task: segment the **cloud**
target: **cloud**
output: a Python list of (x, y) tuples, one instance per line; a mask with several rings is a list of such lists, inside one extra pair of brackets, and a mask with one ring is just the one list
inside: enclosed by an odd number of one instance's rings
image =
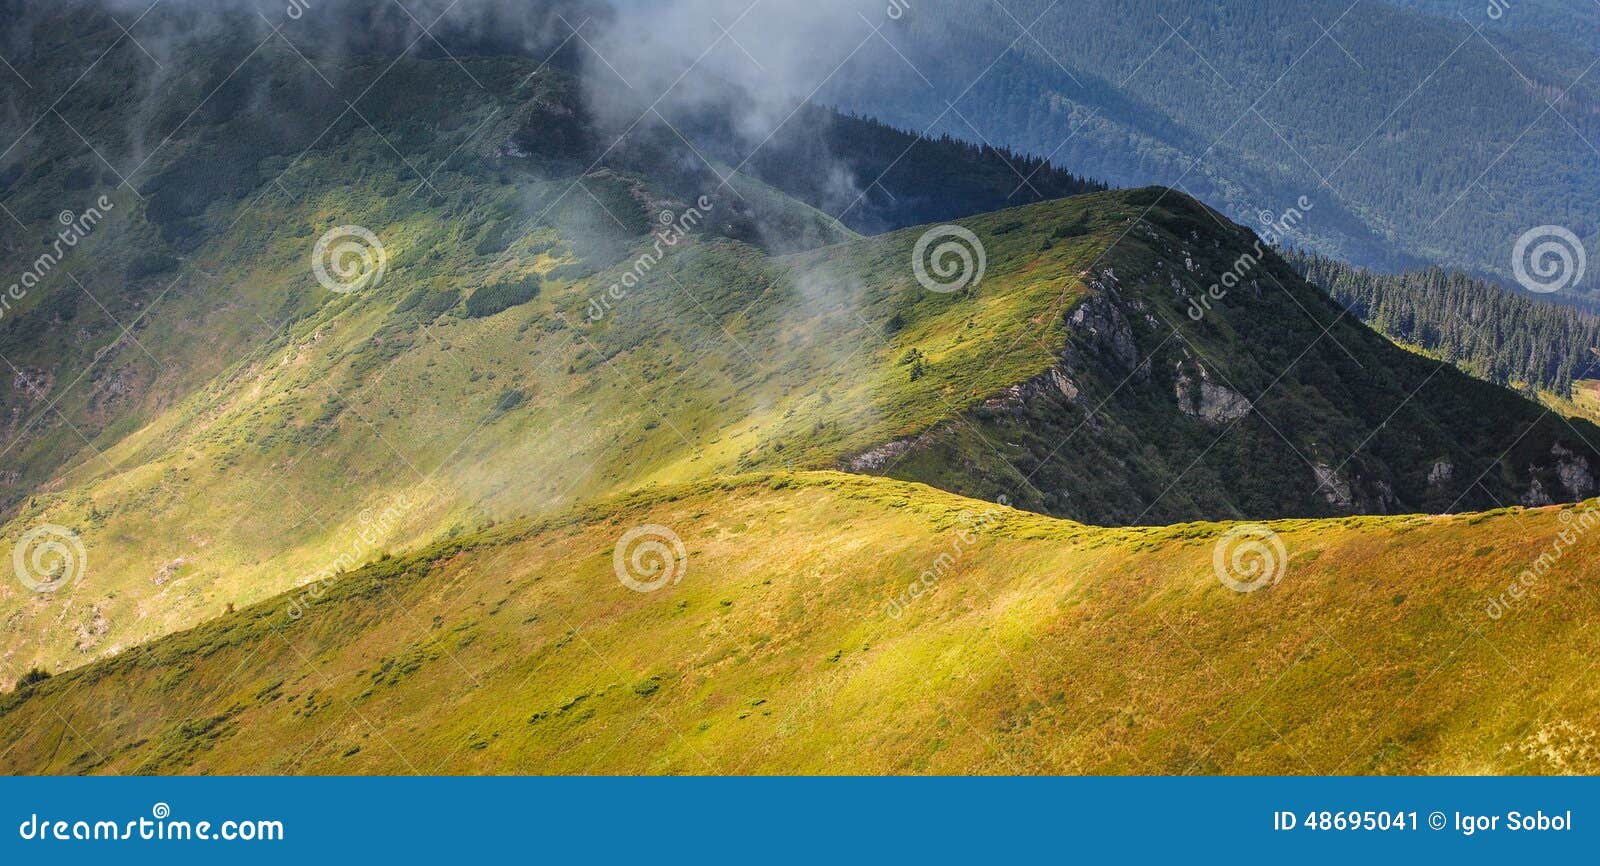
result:
[(882, 0), (819, 0), (803, 3), (754, 0), (674, 0), (644, 4), (612, 0), (609, 15), (581, 33), (595, 56), (586, 62), (590, 80), (600, 92), (614, 92), (618, 87), (663, 109), (663, 113), (719, 107), (735, 110), (730, 117), (739, 134), (758, 143), (792, 115), (796, 107), (834, 76), (856, 74), (879, 53), (865, 50), (874, 39), (872, 25), (886, 22)]

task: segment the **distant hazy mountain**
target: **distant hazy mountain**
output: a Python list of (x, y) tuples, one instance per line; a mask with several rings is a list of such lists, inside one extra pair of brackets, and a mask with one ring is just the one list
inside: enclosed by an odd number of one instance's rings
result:
[[(1069, 4), (1038, 0), (922, 0), (880, 29), (897, 51), (871, 43), (818, 96), (914, 128), (977, 137), (1045, 155), (1080, 172), (1121, 185), (1159, 183), (1179, 186), (1253, 226), (1260, 212), (1280, 213), (1304, 195), (1316, 205), (1297, 240), (1359, 264), (1394, 266), (1425, 262), (1510, 277), (1513, 242), (1526, 230), (1549, 223), (1568, 227), (1596, 254), (1600, 209), (1600, 76), (1590, 71), (1600, 39), (1600, 6), (1586, 0), (1489, 1), (1403, 0), (1382, 4), (1316, 0), (1288, 4), (1249, 0), (1196, 4), (1165, 0), (1089, 0)], [(1576, 289), (1592, 292), (1598, 284), (1592, 272)]]

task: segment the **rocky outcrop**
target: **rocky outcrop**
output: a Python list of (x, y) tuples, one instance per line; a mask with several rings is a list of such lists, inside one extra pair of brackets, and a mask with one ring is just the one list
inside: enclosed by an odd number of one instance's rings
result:
[(1596, 481), (1587, 460), (1558, 443), (1552, 444), (1551, 453), (1556, 459), (1555, 473), (1570, 499), (1583, 499), (1594, 495), (1597, 487)]
[[(1062, 341), (1049, 366), (1027, 380), (987, 394), (960, 419), (947, 419), (917, 436), (895, 439), (840, 461), (840, 468), (926, 481), (985, 498), (1002, 489), (1023, 507), (1093, 523), (1130, 524), (1232, 516), (1305, 516), (1450, 512), (1578, 500), (1600, 492), (1600, 457), (1584, 441), (1600, 442), (1595, 434), (1517, 405), (1517, 398), (1417, 364), (1414, 358), (1364, 335), (1341, 335), (1341, 342), (1360, 344), (1359, 356), (1329, 351), (1304, 364), (1294, 352), (1318, 346), (1303, 315), (1314, 299), (1280, 267), (1271, 273), (1301, 304), (1242, 279), (1227, 306), (1212, 304), (1206, 316), (1185, 315), (1188, 297), (1206, 281), (1190, 272), (1190, 262), (1215, 275), (1230, 258), (1179, 243), (1147, 270), (1122, 257), (1114, 267), (1078, 272), (1085, 292), (1055, 323)], [(1369, 357), (1407, 372), (1397, 387), (1362, 374)], [(1506, 416), (1534, 426), (1508, 433), (1509, 424), (1481, 422)], [(1281, 339), (1283, 329), (1306, 330), (1293, 340)]]
[[(1075, 379), (1094, 366), (1106, 366), (1118, 375), (1145, 381), (1149, 376), (1148, 363), (1142, 360), (1131, 323), (1123, 310), (1118, 278), (1110, 267), (1088, 282), (1088, 296), (1065, 317), (1071, 334), (1056, 363), (1046, 371), (984, 400), (978, 407), (983, 412), (1022, 415), (1040, 399), (1063, 400), (1070, 404), (1083, 404), (1082, 390)], [(907, 453), (926, 446), (949, 426), (949, 421), (915, 437), (907, 437), (887, 442), (841, 461), (841, 467), (858, 472), (877, 472), (891, 466)], [(1101, 428), (1091, 408), (1085, 425), (1094, 432)], [(1135, 302), (1135, 308), (1143, 308), (1142, 302)]]
[(1533, 478), (1528, 489), (1521, 498), (1521, 503), (1528, 507), (1540, 507), (1555, 504), (1553, 500), (1537, 477)]
[(1107, 268), (1089, 284), (1090, 293), (1066, 318), (1071, 334), (1055, 365), (1045, 372), (985, 400), (980, 408), (989, 412), (1004, 411), (1019, 413), (1042, 396), (1060, 397), (1071, 403), (1081, 403), (1082, 391), (1076, 380), (1095, 361), (1107, 363), (1118, 373), (1140, 379), (1148, 379), (1148, 364), (1142, 361), (1132, 327), (1121, 306), (1117, 277), (1112, 269)]
[(849, 470), (857, 472), (865, 472), (880, 471), (902, 456), (912, 448), (918, 437), (909, 437), (903, 439), (893, 440), (874, 447), (859, 455), (848, 459), (845, 463)]
[(179, 572), (187, 563), (186, 558), (180, 557), (161, 566), (153, 580), (154, 585), (158, 586), (162, 586), (176, 576)]
[(1430, 486), (1437, 486), (1448, 483), (1454, 478), (1455, 466), (1447, 460), (1441, 459), (1435, 461), (1430, 469), (1427, 479)]
[(1389, 481), (1380, 479), (1373, 484), (1376, 491), (1376, 499), (1373, 510), (1386, 514), (1395, 513), (1403, 509), (1401, 503)]
[(1329, 504), (1342, 508), (1351, 508), (1355, 501), (1350, 483), (1339, 477), (1333, 468), (1323, 463), (1317, 463), (1313, 468), (1318, 484), (1318, 491)]
[(1529, 483), (1519, 500), (1522, 505), (1529, 507), (1539, 507), (1551, 505), (1561, 501), (1575, 501), (1594, 496), (1598, 486), (1589, 460), (1558, 442), (1554, 442), (1549, 452), (1554, 461), (1537, 463), (1528, 466)]
[(1060, 362), (1042, 374), (1020, 384), (1012, 386), (1005, 391), (984, 401), (980, 408), (989, 411), (1007, 411), (1018, 412), (1041, 396), (1048, 394), (1058, 395), (1071, 402), (1079, 402), (1080, 390), (1073, 381), (1064, 362)]
[[(1222, 383), (1214, 381), (1204, 365), (1197, 362), (1188, 361), (1187, 357), (1176, 365), (1175, 393), (1179, 410), (1186, 414), (1214, 424), (1230, 423), (1246, 416), (1252, 410), (1252, 403), (1243, 395)], [(1191, 366), (1198, 370), (1198, 377), (1190, 375), (1186, 369)]]
[(1108, 268), (1089, 283), (1089, 294), (1069, 316), (1067, 320), (1079, 342), (1087, 349), (1120, 366), (1124, 372), (1134, 372), (1140, 368), (1140, 355), (1131, 326), (1122, 309), (1122, 300), (1118, 287), (1118, 280), (1113, 270)]
[(76, 624), (76, 639), (73, 647), (80, 652), (87, 652), (99, 645), (111, 628), (111, 624), (100, 606), (97, 604), (92, 606), (87, 619)]

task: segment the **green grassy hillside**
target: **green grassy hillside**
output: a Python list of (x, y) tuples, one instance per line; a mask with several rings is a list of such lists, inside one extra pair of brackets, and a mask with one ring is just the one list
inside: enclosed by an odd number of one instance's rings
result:
[[(1227, 525), (1197, 524), (1148, 529), (1094, 529), (891, 480), (827, 473), (782, 473), (676, 487), (456, 540), (348, 574), (319, 598), (283, 596), (32, 686), (0, 702), (0, 769), (12, 773), (882, 773), (1594, 773), (1597, 689), (1586, 622), (1596, 616), (1590, 512), (1572, 507), (1475, 515), (1274, 522), (1285, 550), (1281, 583), (1241, 595), (1217, 580), (1212, 553)], [(661, 524), (681, 536), (685, 555), (664, 587), (645, 594), (621, 586), (612, 561), (621, 535), (640, 524)], [(1525, 591), (1491, 618), (1487, 606), (1567, 532), (1575, 539)]]
[[(831, 217), (759, 180), (703, 161), (665, 125), (644, 125), (608, 150), (604, 130), (588, 117), (567, 58), (404, 58), (350, 53), (301, 28), (247, 42), (256, 19), (224, 9), (221, 35), (190, 33), (153, 47), (181, 55), (187, 75), (146, 75), (147, 59), (96, 4), (63, 4), (10, 18), (38, 50), (12, 58), (35, 89), (14, 95), (15, 144), (0, 159), (0, 201), (22, 229), (0, 245), (7, 272), (40, 271), (0, 319), (0, 557), (37, 525), (60, 524), (81, 536), (89, 556), (82, 580), (42, 595), (13, 580), (0, 584), (0, 682), (11, 683), (35, 666), (58, 670), (115, 652), (377, 555), (610, 492), (755, 466), (830, 465), (844, 453), (935, 423), (955, 398), (944, 384), (904, 382), (902, 327), (960, 342), (974, 387), (997, 389), (1048, 364), (1042, 356), (1001, 354), (1025, 322), (1020, 313), (1063, 287), (997, 278), (995, 302), (975, 311), (917, 290), (907, 269), (914, 233), (843, 247), (857, 236)], [(320, 285), (311, 267), (318, 240), (349, 224), (368, 229), (383, 247), (384, 278), (347, 294)], [(943, 143), (914, 162), (977, 178), (940, 206), (991, 200), (1007, 187), (997, 154)], [(60, 231), (62, 206), (102, 217), (47, 268), (35, 264)], [(871, 162), (913, 138), (854, 119), (834, 118), (837, 135), (873, 141)], [(1071, 244), (1048, 269), (1063, 279), (1105, 237)], [(917, 179), (889, 173), (878, 186), (890, 198)], [(1027, 262), (997, 247), (995, 266), (1014, 272)], [(79, 58), (64, 46), (102, 43), (115, 50)], [(664, 214), (689, 233), (663, 245)], [(874, 201), (872, 219), (891, 220), (896, 210)], [(797, 196), (815, 197), (793, 176), (783, 179)], [(1047, 170), (1041, 185), (1077, 181)]]
[[(1335, 341), (1320, 340), (1281, 287), (1228, 297), (1200, 324), (1181, 316), (1183, 297), (1156, 280), (1185, 249), (1198, 249), (1180, 281), (1195, 292), (1248, 240), (1184, 198), (1147, 210), (1150, 191), (1104, 192), (964, 219), (986, 249), (986, 277), (955, 294), (924, 290), (909, 266), (920, 228), (779, 256), (711, 231), (691, 233), (624, 293), (607, 291), (634, 258), (585, 276), (564, 226), (518, 228), (503, 251), (484, 250), (445, 207), (407, 206), (389, 223), (391, 201), (355, 185), (325, 190), (344, 220), (380, 227), (391, 263), (380, 284), (345, 296), (320, 290), (302, 269), (306, 236), (261, 222), (225, 238), (239, 282), (286, 295), (320, 293), (319, 304), (181, 402), (62, 473), (19, 506), (3, 535), (10, 541), (45, 523), (79, 532), (89, 560), (82, 579), (52, 594), (12, 583), (0, 590), (8, 678), (78, 665), (370, 560), (502, 521), (628, 490), (760, 469), (852, 467), (890, 442), (923, 440), (873, 470), (1103, 523), (1388, 510), (1484, 506), (1479, 488), (1516, 498), (1539, 476), (1554, 499), (1585, 495), (1558, 486), (1556, 463), (1588, 458), (1582, 437), (1511, 393), (1426, 368), (1354, 323), (1339, 323)], [(1176, 378), (1265, 388), (1280, 362), (1289, 370), (1248, 416), (1218, 422), (1179, 402)], [(549, 190), (548, 183), (512, 170), (461, 184), (493, 203)], [(460, 299), (533, 277), (542, 287), (532, 299), (484, 316)], [(1078, 400), (1010, 398), (1011, 392), (1063, 368), (1081, 390)], [(1113, 331), (1076, 315), (1110, 316), (1127, 305), (1137, 338), (1130, 367)], [(670, 202), (644, 179), (602, 173), (585, 185)], [(1351, 485), (1350, 501), (1333, 502), (1306, 460), (1333, 465), (1364, 446), (1328, 491)], [(1442, 456), (1457, 472), (1414, 500), (1403, 473), (1425, 473)], [(636, 255), (650, 250), (645, 235), (612, 241)], [(1392, 477), (1393, 500), (1357, 499)], [(1365, 369), (1347, 366), (1339, 344), (1363, 353)], [(1184, 323), (1179, 335), (1161, 337), (1163, 321)]]
[[(905, 266), (917, 234), (899, 235), (777, 259), (728, 239), (700, 238), (683, 244), (599, 322), (588, 321), (589, 305), (616, 273), (575, 280), (551, 277), (560, 260), (513, 249), (485, 268), (487, 281), (503, 273), (545, 273), (543, 289), (533, 301), (478, 319), (461, 307), (440, 312), (407, 303), (417, 290), (449, 296), (458, 280), (433, 288), (397, 266), (373, 292), (334, 298), (192, 396), (28, 498), (7, 526), (10, 539), (45, 521), (77, 529), (91, 553), (84, 581), (55, 596), (38, 596), (15, 584), (0, 591), (9, 612), (5, 638), (13, 676), (36, 664), (59, 668), (304, 583), (356, 546), (358, 558), (612, 491), (762, 466), (829, 466), (846, 454), (935, 424), (959, 406), (1047, 368), (1049, 353), (1012, 351), (1036, 314), (1054, 302), (1103, 240), (1085, 238), (1053, 255), (1037, 282), (1023, 274), (1036, 253), (994, 245), (983, 301), (929, 294), (915, 285)], [(408, 235), (444, 231), (443, 217), (424, 211), (387, 228), (393, 258), (408, 257)], [(913, 382), (899, 360), (913, 345), (932, 355), (937, 374)], [(304, 284), (287, 243), (278, 270), (255, 270), (258, 279)], [(473, 260), (472, 248), (444, 245), (450, 259)], [(971, 386), (955, 394), (946, 376), (958, 375)], [(1076, 214), (1088, 204), (1052, 205)], [(42, 628), (61, 617), (66, 629)]]

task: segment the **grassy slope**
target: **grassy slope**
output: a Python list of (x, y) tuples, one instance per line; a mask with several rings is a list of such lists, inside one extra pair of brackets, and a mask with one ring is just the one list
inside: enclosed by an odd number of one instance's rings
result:
[[(312, 225), (345, 219), (377, 227), (390, 248), (391, 272), (374, 291), (329, 298), (188, 399), (66, 474), (20, 509), (4, 536), (47, 521), (77, 528), (89, 549), (89, 573), (66, 592), (39, 597), (10, 582), (0, 589), (7, 680), (37, 665), (60, 671), (301, 585), (348, 553), (353, 564), (509, 519), (627, 490), (759, 469), (828, 467), (882, 442), (934, 428), (1051, 366), (1070, 335), (1063, 314), (1084, 296), (1083, 274), (1110, 245), (1120, 272), (1131, 273), (1146, 244), (1123, 234), (1152, 191), (1107, 192), (964, 219), (988, 249), (988, 274), (976, 290), (944, 296), (922, 290), (907, 267), (919, 228), (774, 258), (740, 241), (706, 235), (680, 247), (596, 324), (585, 311), (619, 270), (576, 281), (551, 275), (538, 299), (484, 319), (399, 309), (414, 290), (485, 284), (529, 272), (549, 274), (571, 258), (565, 234), (584, 214), (518, 234), (504, 252), (479, 254), (473, 242), (511, 201), (555, 196), (560, 186), (515, 171), (450, 177), (462, 201), (420, 205), (383, 194), (384, 176), (314, 187), (327, 210)], [(210, 254), (230, 262), (229, 280), (261, 286), (269, 296), (305, 293), (304, 244), (313, 231), (282, 223), (283, 212), (255, 211)], [(1210, 454), (1244, 462), (1232, 473), (1206, 466), (1181, 491), (1226, 492), (1239, 483), (1287, 514), (1286, 498), (1315, 496), (1308, 466), (1267, 427), (1259, 424)], [(977, 435), (980, 423), (955, 427), (965, 437), (956, 456), (906, 461), (904, 474), (964, 492), (974, 478), (1035, 507), (1012, 467), (1030, 464), (995, 443), (1031, 442), (1044, 454), (1063, 438), (996, 425)], [(1320, 437), (1318, 422), (1352, 405), (1377, 418), (1347, 425), (1348, 444), (1309, 452), (1336, 465), (1388, 412), (1378, 401), (1325, 397), (1337, 349), (1311, 354), (1315, 380), (1288, 379), (1293, 414), (1273, 413), (1279, 429)], [(1281, 302), (1297, 331), (1246, 316), (1216, 317), (1191, 342), (1219, 359), (1233, 345), (1274, 346), (1286, 362), (1311, 342), (1303, 312)], [(1173, 411), (1170, 385), (1156, 381), (1140, 399), (1161, 407), (1150, 423), (1116, 417), (1112, 440), (1129, 424), (1203, 448), (1216, 434)], [(1177, 199), (1148, 216), (1157, 225), (1214, 226)], [(1120, 456), (1089, 462), (1102, 471), (1069, 473), (1126, 496), (1133, 487), (1106, 473), (1125, 464)], [(1228, 378), (1264, 388), (1270, 365), (1229, 358)], [(1433, 391), (1454, 380), (1450, 370), (1411, 402), (1413, 410), (1472, 412), (1474, 404), (1434, 406)], [(1496, 455), (1517, 432), (1509, 422), (1476, 443)], [(926, 375), (913, 380), (903, 358), (912, 347), (924, 354)], [(356, 540), (385, 512), (397, 515), (364, 544)], [(1401, 402), (1412, 388), (1391, 382), (1384, 395)], [(1159, 492), (1161, 476), (1145, 472), (1148, 499)], [(307, 177), (339, 174), (313, 161)], [(522, 402), (503, 411), (496, 405), (513, 392)], [(641, 183), (609, 176), (585, 183)], [(1299, 475), (1304, 491), (1277, 481)], [(1516, 402), (1495, 390), (1493, 407)], [(1088, 450), (1060, 452), (1082, 463)], [(1101, 441), (1114, 456), (1129, 450)]]
[[(562, 187), (518, 173), (439, 177), (461, 193), (442, 204), (410, 200), (398, 177), (368, 170), (352, 177), (314, 155), (306, 157), (300, 198), (246, 211), (237, 230), (195, 251), (194, 266), (224, 285), (250, 285), (251, 305), (233, 315), (255, 322), (220, 347), (239, 359), (186, 399), (155, 412), (148, 424), (85, 453), (20, 506), (2, 534), (8, 539), (44, 521), (81, 532), (91, 555), (86, 579), (55, 597), (34, 596), (12, 582), (0, 587), (6, 680), (37, 664), (57, 670), (274, 594), (329, 566), (371, 519), (406, 496), (400, 519), (359, 557), (613, 491), (747, 468), (832, 465), (841, 455), (927, 427), (980, 397), (1037, 373), (1051, 362), (1044, 347), (1021, 338), (1041, 310), (1074, 296), (1075, 276), (1127, 215), (1106, 197), (1035, 205), (1029, 216), (1043, 226), (1113, 205), (1097, 221), (1101, 230), (1040, 256), (1031, 234), (1011, 240), (987, 236), (1007, 216), (987, 216), (972, 225), (990, 242), (990, 275), (978, 297), (934, 295), (914, 284), (907, 263), (918, 232), (909, 231), (774, 259), (739, 241), (707, 236), (680, 247), (598, 324), (587, 321), (588, 304), (633, 260), (588, 279), (549, 278), (536, 300), (484, 319), (395, 309), (415, 289), (460, 289), (553, 269), (570, 260), (565, 226), (524, 228), (504, 252), (480, 255), (473, 241), (507, 201), (549, 201)], [(321, 292), (305, 274), (306, 247), (325, 226), (344, 222), (370, 226), (386, 240), (390, 270), (378, 288), (346, 297)], [(941, 374), (912, 382), (898, 360), (911, 345), (921, 347)], [(274, 303), (319, 304), (277, 333), (267, 323)], [(164, 313), (164, 328), (207, 300), (196, 296)], [(495, 406), (512, 391), (524, 401), (503, 413)], [(905, 327), (892, 335), (883, 330), (897, 313)], [(363, 157), (380, 165), (379, 143)]]
[[(199, 648), (200, 656), (152, 656), (141, 643), (297, 586), (355, 546), (354, 537), (404, 496), (413, 505), (354, 558), (466, 536), (492, 520), (567, 507), (580, 499), (750, 469), (823, 466), (885, 440), (922, 431), (1049, 367), (1065, 337), (1061, 314), (1082, 296), (1081, 273), (1142, 208), (1124, 192), (1053, 202), (965, 221), (987, 246), (990, 272), (977, 292), (946, 296), (923, 292), (908, 273), (915, 229), (778, 258), (713, 231), (682, 247), (597, 326), (584, 321), (587, 304), (618, 272), (558, 278), (564, 264), (627, 265), (644, 243), (637, 234), (603, 245), (612, 217), (566, 181), (491, 156), (512, 132), (477, 91), (444, 61), (397, 66), (361, 105), (387, 140), (353, 120), (330, 133), (328, 146), (298, 153), (321, 128), (314, 122), (281, 153), (249, 154), (260, 190), (233, 190), (198, 214), (161, 219), (123, 190), (114, 216), (69, 263), (144, 346), (123, 340), (117, 323), (55, 308), (74, 291), (59, 269), (6, 324), (5, 354), (28, 369), (54, 368), (56, 390), (39, 399), (1, 382), (19, 478), (0, 477), (16, 510), (0, 538), (49, 520), (80, 530), (89, 548), (89, 573), (69, 590), (46, 598), (0, 582), (0, 681), (40, 664), (57, 671), (123, 650), (112, 668), (147, 672), (164, 702), (205, 699), (206, 659), (249, 636), (235, 632), (213, 644), (234, 618), (160, 646)], [(815, 556), (849, 556), (850, 576), (871, 575), (877, 591), (916, 572), (934, 548), (907, 546), (902, 578), (886, 577), (881, 546), (825, 533), (829, 521), (854, 517), (911, 546), (917, 526), (845, 507), (789, 525), (763, 501), (749, 506), (751, 543), (778, 552), (812, 538), (832, 541)], [(391, 269), (381, 286), (347, 297), (322, 292), (307, 275), (309, 247), (323, 230), (346, 222), (369, 226), (385, 240)], [(217, 140), (256, 140), (242, 98), (210, 118), (204, 136), (179, 140), (138, 178), (151, 200), (183, 179), (210, 193), (214, 178), (183, 176), (184, 167), (216, 165)], [(534, 272), (549, 277), (538, 299), (485, 319), (402, 308), (415, 291), (472, 290)], [(60, 203), (88, 200), (56, 182), (96, 162), (88, 152), (28, 160), (37, 170), (7, 198), (31, 225), (48, 225)], [(230, 731), (231, 704), (196, 708), (193, 726), (154, 731), (135, 768), (179, 767), (188, 749)], [(603, 170), (584, 179), (611, 207), (642, 198), (639, 218), (684, 201), (640, 178)], [(1101, 555), (1040, 540), (1036, 563), (1012, 562), (1043, 581), (1053, 566), (1099, 572)], [(829, 231), (816, 213), (746, 184), (751, 205), (777, 225)], [(528, 99), (526, 63), (469, 61), (491, 91)], [(178, 270), (132, 278), (124, 269), (132, 253), (159, 246), (176, 225)], [(776, 629), (772, 623), (731, 620), (722, 638), (727, 653)], [(396, 644), (389, 671), (421, 672), (434, 648)], [(281, 77), (301, 63), (274, 41), (254, 59)], [(8, 741), (20, 753), (73, 762), (84, 749)], [(390, 147), (399, 149), (449, 195), (411, 194), (419, 176)], [(913, 381), (899, 361), (914, 346), (926, 355), (928, 375)], [(117, 144), (117, 121), (82, 124), (93, 141)], [(805, 589), (795, 587), (787, 631), (812, 612)], [(344, 69), (357, 92), (385, 66), (381, 62)], [(75, 120), (103, 95), (91, 90), (62, 105)], [(887, 692), (915, 683), (899, 668), (878, 673)], [(116, 81), (137, 58), (112, 57), (98, 73)], [(188, 80), (200, 93), (171, 95), (181, 117), (209, 85)], [(730, 562), (729, 569), (768, 569), (778, 584), (780, 562)], [(1151, 581), (1175, 565), (1168, 550), (1144, 572)], [(26, 146), (76, 139), (48, 128)], [(78, 672), (40, 689), (41, 697), (89, 675)], [(329, 621), (327, 639), (357, 634), (346, 623)], [(141, 702), (143, 684), (106, 682)], [(400, 583), (390, 589), (423, 592), (433, 583)], [(1061, 225), (1083, 226), (1076, 236), (1052, 238)], [(509, 226), (505, 248), (483, 242)], [(936, 642), (917, 651), (936, 654), (956, 644)], [(85, 387), (64, 387), (81, 370)], [(267, 654), (274, 636), (250, 647)], [(708, 498), (697, 511), (722, 513)]]
[(1556, 412), (1569, 417), (1586, 419), (1600, 425), (1600, 380), (1582, 379), (1573, 381), (1571, 396), (1564, 396), (1549, 392), (1541, 391), (1538, 395), (1539, 401)]
[[(1569, 555), (1501, 620), (1488, 619), (1484, 606), (1565, 527), (1559, 508), (1474, 515), (1277, 522), (1290, 559), (1280, 585), (1240, 596), (1213, 577), (1212, 550), (1219, 523), (1109, 531), (1009, 510), (963, 549), (958, 534), (989, 505), (909, 483), (828, 473), (796, 473), (696, 483), (466, 539), (350, 574), (294, 622), (282, 597), (39, 684), (2, 705), (0, 768), (7, 772), (533, 772), (998, 772), (1528, 773), (1596, 771), (1596, 693), (1587, 623), (1597, 612), (1592, 556)], [(626, 529), (650, 521), (675, 528), (689, 550), (681, 582), (648, 595), (622, 588), (612, 573), (612, 546)], [(899, 618), (886, 616), (886, 601), (946, 552), (956, 564)]]
[[(0, 558), (24, 531), (48, 521), (80, 532), (89, 552), (86, 578), (57, 596), (34, 596), (14, 581), (0, 582), (0, 684), (37, 665), (61, 670), (300, 584), (350, 550), (374, 517), (409, 502), (355, 560), (589, 496), (742, 468), (832, 464), (839, 455), (933, 423), (983, 389), (999, 389), (1047, 364), (1045, 353), (1005, 352), (1034, 310), (1072, 290), (1070, 275), (1110, 237), (1085, 237), (1043, 266), (1050, 284), (1023, 276), (1034, 257), (1000, 242), (991, 251), (992, 286), (978, 302), (923, 293), (908, 273), (913, 233), (775, 259), (755, 247), (854, 237), (822, 214), (748, 178), (683, 192), (683, 176), (640, 178), (626, 166), (686, 162), (643, 135), (573, 187), (583, 162), (541, 152), (542, 136), (568, 121), (528, 109), (572, 99), (572, 82), (521, 59), (466, 59), (472, 79), (451, 61), (344, 57), (333, 74), (345, 99), (361, 96), (359, 120), (282, 41), (199, 39), (183, 60), (197, 75), (147, 80), (132, 49), (64, 64), (39, 55), (39, 94), (63, 92), (85, 73), (58, 108), (117, 164), (138, 164), (132, 190), (118, 187), (91, 151), (49, 117), (14, 149), (0, 195), (37, 236), (48, 237), (64, 202), (80, 210), (104, 190), (116, 201), (108, 219), (0, 323), (0, 355), (27, 375), (0, 374)], [(598, 325), (586, 321), (588, 306), (646, 247), (659, 210), (681, 211), (704, 188), (716, 202), (707, 230), (679, 248)], [(310, 279), (310, 248), (326, 229), (358, 223), (380, 235), (389, 256), (384, 282), (354, 295), (332, 295)], [(539, 298), (486, 319), (406, 303), (415, 293), (472, 292), (534, 273), (547, 277)], [(62, 10), (34, 30), (65, 43), (108, 44), (119, 36), (110, 19)], [(963, 393), (933, 378), (912, 384), (896, 361), (914, 339), (972, 381)], [(0, 256), (15, 273), (33, 259), (31, 239), (5, 237)], [(153, 271), (129, 264), (149, 252), (167, 256)], [(514, 138), (533, 160), (500, 158)], [(906, 335), (884, 333), (897, 313)], [(1082, 207), (1050, 203), (1040, 216)]]

